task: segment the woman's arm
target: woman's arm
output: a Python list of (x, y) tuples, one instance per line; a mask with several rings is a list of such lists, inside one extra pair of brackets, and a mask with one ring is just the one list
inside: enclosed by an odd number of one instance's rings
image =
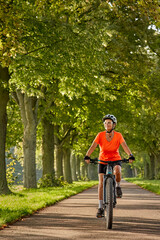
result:
[(129, 155), (132, 154), (131, 151), (127, 145), (126, 142), (122, 142), (122, 144), (121, 145), (126, 153), (127, 154)]
[[(126, 153), (127, 154), (130, 156), (132, 154), (131, 151), (127, 145), (126, 142), (122, 142), (122, 144), (121, 145)], [(134, 162), (132, 161), (134, 160), (129, 160), (130, 163)]]
[[(93, 142), (91, 146), (88, 150), (86, 154), (86, 156), (90, 157), (90, 156), (97, 146), (98, 144), (95, 142)], [(90, 163), (90, 160), (84, 160), (88, 163)]]

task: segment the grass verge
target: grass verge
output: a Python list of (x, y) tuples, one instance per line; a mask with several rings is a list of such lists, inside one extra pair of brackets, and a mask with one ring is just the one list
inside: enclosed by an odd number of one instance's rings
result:
[(59, 201), (74, 195), (81, 192), (86, 189), (98, 184), (98, 181), (82, 181), (78, 182), (75, 182), (71, 184), (66, 185), (62, 187), (58, 187), (42, 188), (38, 189), (22, 190), (16, 189), (12, 194), (8, 195), (0, 195), (0, 227), (1, 229), (7, 225), (9, 223), (11, 223), (25, 216), (32, 214), (38, 210), (39, 210), (43, 208), (54, 204)]
[(134, 183), (139, 186), (143, 188), (152, 192), (160, 195), (160, 180), (147, 180), (136, 178), (125, 178), (126, 181)]

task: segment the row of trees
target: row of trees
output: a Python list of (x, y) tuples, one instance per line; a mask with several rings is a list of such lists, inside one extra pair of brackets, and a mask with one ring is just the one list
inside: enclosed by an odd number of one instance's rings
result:
[[(80, 160), (74, 159), (82, 159), (86, 151), (97, 133), (103, 129), (101, 122), (102, 117), (107, 113), (112, 113), (117, 116), (118, 120), (117, 130), (122, 132), (128, 144), (139, 160), (136, 167), (148, 178), (158, 177), (160, 173), (160, 139), (158, 133), (160, 126), (159, 120), (160, 116), (159, 97), (160, 90), (159, 77), (159, 6), (157, 2), (151, 1), (99, 1), (90, 1), (84, 0), (79, 2), (75, 0), (65, 2), (60, 0), (39, 1), (7, 0), (0, 7), (0, 81), (0, 134), (0, 193), (6, 194), (10, 191), (7, 185), (5, 163), (5, 152), (12, 146), (19, 146), (23, 141), (23, 153), (24, 187), (33, 188), (37, 187), (36, 176), (36, 149), (41, 148), (43, 172), (43, 177), (47, 175), (54, 177), (64, 176), (64, 179), (70, 182), (80, 176), (79, 171), (75, 164), (79, 165)], [(86, 166), (81, 168), (84, 176), (87, 171)], [(139, 168), (142, 160), (145, 167)]]

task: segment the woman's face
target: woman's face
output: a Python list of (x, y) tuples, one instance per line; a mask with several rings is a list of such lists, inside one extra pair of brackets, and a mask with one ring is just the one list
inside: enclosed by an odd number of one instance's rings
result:
[(108, 119), (107, 118), (104, 122), (104, 126), (107, 131), (108, 131), (112, 130), (113, 126), (113, 124), (112, 120)]

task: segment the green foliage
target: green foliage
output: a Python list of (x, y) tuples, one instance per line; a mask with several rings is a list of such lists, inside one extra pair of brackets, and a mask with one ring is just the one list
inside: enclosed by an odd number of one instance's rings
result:
[(160, 170), (155, 176), (155, 180), (160, 180)]
[(21, 184), (22, 182), (22, 167), (20, 163), (17, 159), (17, 156), (15, 154), (15, 148), (13, 147), (11, 148), (10, 149), (10, 150), (6, 152), (6, 176), (8, 185), (11, 187), (15, 184)]
[(56, 179), (53, 175), (49, 174), (44, 175), (42, 178), (40, 178), (38, 182), (39, 188), (54, 187), (61, 187), (67, 185), (68, 183), (62, 180), (62, 177), (57, 179), (57, 177)]
[(15, 171), (16, 160), (12, 160), (9, 164), (7, 164), (6, 174), (8, 186), (9, 184), (10, 186), (14, 184), (15, 184), (15, 182), (17, 178), (18, 177), (14, 175)]
[(10, 100), (7, 107), (7, 114), (8, 120), (7, 129), (6, 144), (6, 148), (9, 149), (14, 146), (17, 146), (17, 148), (22, 141), (23, 133), (23, 129), (21, 120), (20, 115), (20, 110), (18, 106), (14, 101), (12, 97), (10, 97)]

